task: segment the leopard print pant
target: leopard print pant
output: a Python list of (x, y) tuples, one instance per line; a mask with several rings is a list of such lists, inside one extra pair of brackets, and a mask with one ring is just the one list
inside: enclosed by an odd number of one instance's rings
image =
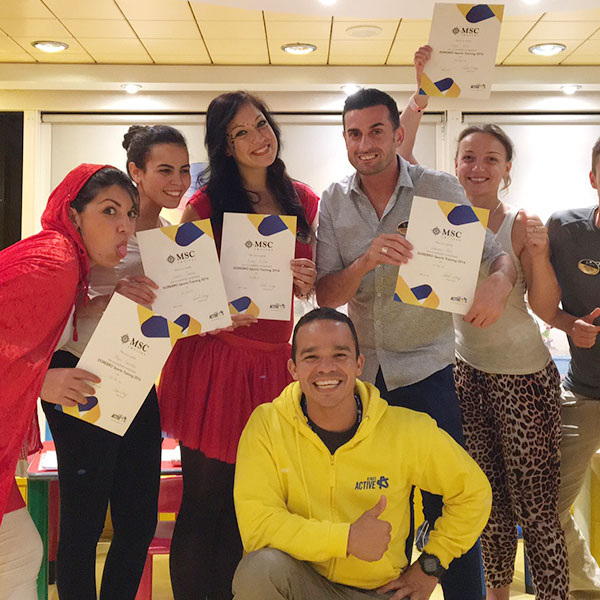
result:
[(475, 369), (458, 360), (455, 370), (456, 385), (463, 416), (463, 425), (466, 448), (489, 479), (493, 494), (493, 505), (489, 521), (481, 536), (482, 553), (486, 583), (489, 588), (507, 587), (512, 582), (517, 543), (517, 524), (521, 525), (537, 600), (566, 600), (568, 596), (568, 576), (566, 547), (557, 509), (559, 482), (559, 448), (561, 432), (560, 409), (560, 377), (553, 362), (537, 373), (522, 375), (490, 374)]

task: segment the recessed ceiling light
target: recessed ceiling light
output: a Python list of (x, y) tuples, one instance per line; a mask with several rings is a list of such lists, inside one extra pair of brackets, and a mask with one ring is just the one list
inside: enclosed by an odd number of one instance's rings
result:
[(357, 84), (352, 83), (348, 83), (341, 86), (341, 88), (347, 96), (354, 94), (356, 92), (361, 89), (361, 86)]
[(304, 55), (309, 54), (317, 50), (317, 46), (312, 44), (296, 42), (296, 43), (285, 44), (281, 46), (281, 49), (286, 52), (295, 55)]
[(374, 37), (382, 33), (383, 29), (381, 27), (370, 25), (359, 25), (357, 26), (353, 26), (346, 29), (346, 33), (352, 37), (363, 38)]
[(337, 0), (320, 0), (321, 4), (322, 4), (326, 6), (330, 6), (335, 4)]
[(564, 94), (568, 95), (572, 95), (576, 93), (578, 91), (582, 89), (582, 86), (578, 84), (566, 84), (562, 86), (561, 85), (560, 89)]
[(69, 45), (63, 42), (46, 40), (41, 40), (32, 42), (32, 46), (36, 48), (41, 51), (48, 53), (54, 53), (58, 52), (63, 51), (69, 48)]
[(140, 84), (130, 83), (126, 83), (128, 84), (122, 84), (121, 87), (123, 89), (128, 93), (131, 94), (136, 94), (136, 93), (143, 88)]
[(558, 43), (545, 43), (543, 44), (539, 44), (529, 47), (529, 52), (536, 55), (545, 56), (553, 56), (558, 54), (566, 49), (565, 45)]

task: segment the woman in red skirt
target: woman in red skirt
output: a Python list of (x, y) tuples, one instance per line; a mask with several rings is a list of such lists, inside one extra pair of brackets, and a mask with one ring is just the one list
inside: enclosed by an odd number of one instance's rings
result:
[[(183, 499), (173, 537), (170, 562), (172, 586), (176, 600), (206, 598), (211, 600), (231, 598), (231, 581), (242, 551), (233, 504), (234, 463), (240, 434), (255, 407), (276, 397), (291, 380), (286, 365), (290, 355), (289, 340), (293, 325), (292, 310), (288, 321), (261, 320), (241, 315), (234, 318), (234, 331), (205, 336), (195, 336), (178, 341), (165, 367), (158, 392), (163, 430), (180, 441), (184, 482)], [(308, 187), (290, 178), (280, 157), (280, 130), (260, 99), (243, 92), (221, 94), (211, 102), (207, 114), (205, 141), (209, 157), (208, 183), (192, 197), (184, 213), (183, 221), (211, 218), (219, 251), (224, 212), (297, 215), (298, 225), (295, 259), (291, 262), (295, 295), (302, 298), (312, 290), (316, 276), (312, 247), (318, 198)]]

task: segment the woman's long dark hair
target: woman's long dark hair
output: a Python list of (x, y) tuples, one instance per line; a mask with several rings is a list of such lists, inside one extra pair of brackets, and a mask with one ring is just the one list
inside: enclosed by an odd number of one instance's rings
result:
[(281, 131), (265, 104), (259, 98), (242, 91), (220, 94), (211, 101), (207, 111), (205, 143), (208, 152), (209, 164), (205, 172), (201, 176), (201, 180), (207, 181), (206, 190), (211, 202), (212, 210), (212, 224), (216, 228), (221, 230), (224, 212), (245, 213), (255, 212), (251, 198), (245, 189), (235, 160), (227, 151), (227, 127), (240, 108), (247, 103), (252, 104), (263, 114), (274, 132), (278, 146), (276, 159), (267, 169), (267, 187), (281, 207), (283, 214), (297, 216), (297, 231), (304, 236), (310, 236), (310, 227), (307, 222), (304, 210), (283, 162), (279, 156), (281, 148)]

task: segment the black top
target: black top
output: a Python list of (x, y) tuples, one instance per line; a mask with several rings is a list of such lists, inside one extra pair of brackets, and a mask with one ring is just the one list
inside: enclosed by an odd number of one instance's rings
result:
[(355, 434), (362, 419), (362, 402), (359, 395), (355, 393), (354, 397), (357, 405), (357, 417), (355, 423), (347, 430), (339, 432), (326, 430), (321, 428), (312, 421), (308, 415), (306, 399), (303, 393), (301, 399), (301, 407), (306, 418), (309, 426), (318, 436), (328, 449), (332, 456), (337, 449), (349, 441)]

